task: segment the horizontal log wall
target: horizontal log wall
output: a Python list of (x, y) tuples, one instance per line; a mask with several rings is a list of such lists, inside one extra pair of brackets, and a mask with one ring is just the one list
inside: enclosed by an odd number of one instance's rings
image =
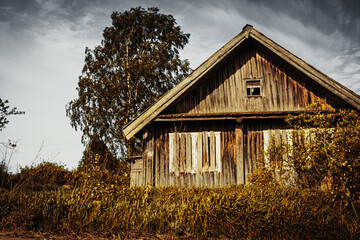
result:
[[(294, 79), (290, 76), (295, 76), (295, 74), (286, 73), (276, 66), (263, 54), (254, 48), (250, 48), (241, 52), (227, 61), (209, 76), (204, 79), (195, 89), (191, 91), (177, 103), (164, 113), (210, 113), (233, 112), (273, 111), (282, 111), (301, 110), (311, 103), (317, 98), (314, 93), (305, 88), (302, 79)], [(261, 96), (247, 96), (246, 89), (246, 80), (260, 79), (261, 85)]]

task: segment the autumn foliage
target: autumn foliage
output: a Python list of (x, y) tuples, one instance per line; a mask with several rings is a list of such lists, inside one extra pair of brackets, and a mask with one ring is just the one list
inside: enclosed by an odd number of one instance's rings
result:
[(260, 166), (264, 167), (267, 160), (270, 164), (268, 170), (274, 174), (276, 170), (281, 173), (277, 178), (278, 183), (306, 189), (323, 189), (329, 191), (332, 195), (333, 200), (342, 211), (350, 211), (359, 221), (360, 199), (360, 159), (360, 117), (358, 113), (352, 110), (347, 110), (335, 109), (330, 106), (324, 101), (318, 101), (308, 107), (308, 111), (297, 116), (290, 116), (286, 120), (293, 129), (290, 134), (276, 141), (274, 137), (270, 140), (269, 147), (262, 160)]

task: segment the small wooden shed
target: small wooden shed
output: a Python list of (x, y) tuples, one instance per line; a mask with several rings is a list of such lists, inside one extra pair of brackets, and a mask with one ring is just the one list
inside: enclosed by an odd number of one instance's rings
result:
[(233, 184), (246, 184), (248, 175), (253, 171), (258, 154), (263, 151), (270, 134), (279, 135), (288, 128), (284, 120), (288, 114), (296, 114), (304, 111), (306, 106), (323, 97), (332, 107), (360, 110), (360, 97), (350, 90), (314, 68), (289, 52), (247, 24), (242, 32), (225, 45), (181, 82), (165, 94), (162, 98), (124, 128), (125, 136), (129, 139), (134, 136), (142, 138), (144, 151), (141, 158), (132, 159), (131, 186), (150, 184), (156, 186), (180, 185), (185, 186), (223, 186)]

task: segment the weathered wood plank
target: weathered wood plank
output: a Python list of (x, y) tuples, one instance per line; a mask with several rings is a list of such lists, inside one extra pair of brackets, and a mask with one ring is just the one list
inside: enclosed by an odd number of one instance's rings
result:
[(154, 158), (154, 135), (152, 127), (148, 133), (147, 151), (147, 155), (146, 178), (146, 183), (149, 184), (153, 185), (154, 183), (154, 174), (153, 176), (154, 170), (153, 160)]
[(245, 184), (245, 180), (244, 161), (244, 155), (243, 148), (244, 150), (243, 137), (243, 124), (241, 123), (239, 124), (237, 124), (235, 129), (236, 147), (236, 184)]
[(209, 169), (209, 143), (207, 131), (204, 131), (203, 134), (203, 171), (208, 171)]
[(192, 144), (191, 139), (192, 141), (191, 134), (192, 133), (188, 133), (190, 132), (186, 133), (186, 160), (185, 158), (186, 172), (189, 173), (190, 173), (192, 169)]
[(215, 171), (216, 165), (215, 161), (216, 159), (216, 154), (215, 156), (216, 151), (215, 144), (215, 138), (214, 131), (210, 131), (209, 137), (210, 143), (209, 141), (210, 146), (209, 161), (209, 171)]
[(180, 138), (180, 150), (179, 148), (180, 156), (180, 171), (181, 173), (185, 172), (186, 162), (185, 163), (186, 159), (186, 135), (184, 134), (179, 134)]
[(175, 177), (179, 177), (180, 169), (180, 137), (178, 132), (175, 132), (174, 135), (174, 159), (173, 170), (175, 174)]

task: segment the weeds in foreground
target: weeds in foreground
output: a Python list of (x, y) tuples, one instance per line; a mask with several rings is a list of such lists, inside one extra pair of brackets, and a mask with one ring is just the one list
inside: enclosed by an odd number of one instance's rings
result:
[(293, 189), (276, 186), (267, 187), (249, 186), (237, 186), (211, 189), (207, 188), (199, 188), (181, 189), (185, 197), (182, 202), (180, 189), (175, 187), (159, 188), (144, 187), (116, 189), (99, 185), (98, 187), (88, 188), (60, 189), (50, 191), (26, 192), (11, 192), (7, 190), (1, 190), (0, 201), (0, 225), (2, 229), (20, 227), (30, 230), (47, 231), (58, 233), (74, 232), (81, 234), (94, 234), (100, 236), (124, 236), (129, 233), (147, 235), (166, 234), (172, 236), (193, 236), (201, 238), (215, 237), (261, 239), (277, 238), (286, 239), (300, 239), (304, 238), (321, 239), (350, 239), (356, 236), (356, 224), (342, 215), (332, 204), (330, 196), (324, 192)]

